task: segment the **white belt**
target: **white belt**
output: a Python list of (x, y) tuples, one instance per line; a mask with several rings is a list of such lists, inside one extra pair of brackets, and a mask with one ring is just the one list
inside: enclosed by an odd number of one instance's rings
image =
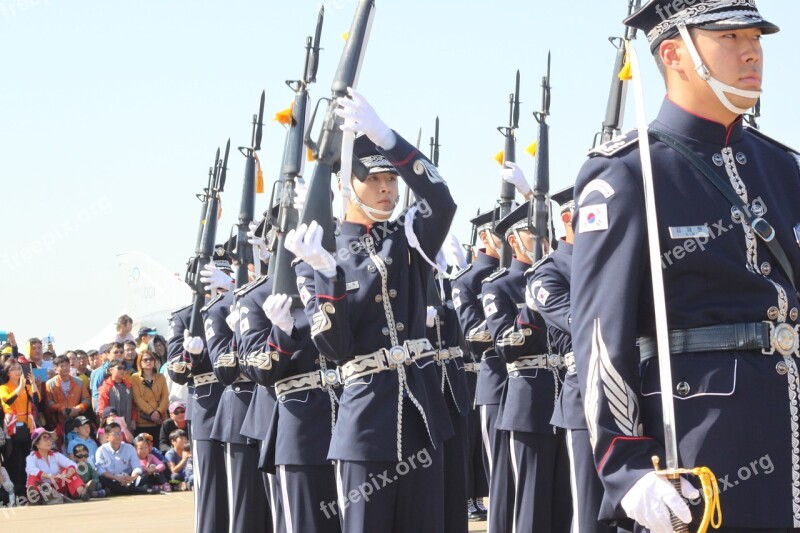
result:
[(437, 361), (445, 361), (449, 360), (463, 357), (463, 351), (458, 347), (452, 347), (448, 348), (439, 350), (435, 353), (434, 358)]
[(200, 386), (219, 382), (216, 376), (213, 372), (205, 373), (193, 376), (194, 384), (196, 386)]
[(274, 385), (275, 391), (279, 400), (283, 401), (286, 394), (310, 390), (323, 389), (341, 384), (340, 375), (338, 369), (330, 369), (326, 370), (319, 370), (293, 376), (277, 381)]
[(433, 357), (440, 353), (433, 349), (428, 339), (406, 340), (402, 345), (394, 346), (388, 349), (384, 348), (369, 354), (356, 356), (353, 360), (347, 362), (339, 367), (341, 379), (345, 385), (354, 380), (369, 375), (395, 369), (402, 364), (409, 365), (413, 362), (429, 357)]
[(563, 357), (557, 354), (542, 354), (538, 355), (524, 356), (511, 363), (507, 364), (507, 371), (509, 372), (520, 371), (530, 369), (555, 369), (563, 367)]
[(464, 363), (464, 369), (466, 372), (470, 372), (479, 373), (480, 371), (480, 363), (468, 362), (470, 363)]

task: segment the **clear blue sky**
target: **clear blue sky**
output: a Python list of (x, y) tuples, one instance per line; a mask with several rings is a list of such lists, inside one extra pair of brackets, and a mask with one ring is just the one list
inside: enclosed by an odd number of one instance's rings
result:
[[(2, 193), (0, 330), (15, 330), (21, 338), (53, 332), (59, 352), (94, 334), (121, 311), (115, 256), (121, 251), (141, 250), (171, 270), (182, 273), (194, 246), (200, 209), (194, 196), (203, 186), (215, 150), (230, 136), (235, 147), (249, 142), (251, 115), (257, 111), (259, 92), (265, 88), (268, 117), (289, 104), (292, 95), (282, 82), (301, 75), (304, 38), (313, 31), (319, 2), (306, 0), (188, 1), (0, 0), (0, 54), (3, 74), (0, 86), (0, 141)], [(359, 88), (389, 125), (411, 140), (422, 126), (424, 140), (431, 135), (435, 115), (441, 116), (441, 170), (460, 206), (453, 232), (464, 241), (470, 236), (467, 220), (478, 207), (489, 207), (499, 192), (498, 164), (492, 159), (504, 142), (495, 129), (507, 121), (507, 101), (516, 68), (522, 71), (522, 113), (518, 158), (531, 179), (534, 161), (522, 151), (537, 135), (531, 112), (540, 106), (540, 86), (548, 50), (552, 50), (551, 191), (572, 183), (603, 119), (614, 53), (606, 37), (621, 34), (626, 0), (578, 0), (570, 2), (531, 0), (462, 1), (378, 0), (375, 20)], [(791, 145), (800, 146), (797, 58), (800, 41), (800, 4), (795, 0), (761, 0), (760, 9), (784, 31), (765, 39), (766, 63), (762, 130)], [(329, 95), (331, 81), (356, 4), (355, 0), (334, 0), (326, 5), (322, 59), (313, 98)], [(244, 158), (232, 152), (220, 231), (226, 234), (238, 214)], [(283, 128), (272, 121), (265, 126), (262, 157), (268, 182), (277, 177), (284, 140)], [(664, 92), (651, 60), (643, 56), (650, 119), (656, 113)], [(263, 212), (269, 199), (260, 195), (256, 208)], [(644, 56), (643, 38), (637, 47)]]

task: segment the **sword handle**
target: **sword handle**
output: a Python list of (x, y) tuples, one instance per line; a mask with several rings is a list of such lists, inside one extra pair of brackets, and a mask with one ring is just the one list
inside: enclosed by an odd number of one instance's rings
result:
[[(681, 519), (671, 512), (670, 513), (670, 517), (672, 528), (674, 533), (689, 533), (688, 524), (684, 523)], [(673, 477), (675, 478), (668, 479), (680, 496), (683, 496), (681, 492), (681, 488), (680, 477)]]

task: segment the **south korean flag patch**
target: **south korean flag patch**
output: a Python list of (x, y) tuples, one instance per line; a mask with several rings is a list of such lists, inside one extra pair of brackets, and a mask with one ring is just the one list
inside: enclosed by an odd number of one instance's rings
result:
[(540, 305), (544, 306), (546, 303), (549, 293), (545, 288), (541, 287), (540, 286), (536, 292), (536, 299)]
[(593, 205), (583, 206), (579, 208), (578, 227), (578, 232), (583, 233), (597, 231), (603, 231), (608, 229), (608, 223), (607, 204), (597, 204)]

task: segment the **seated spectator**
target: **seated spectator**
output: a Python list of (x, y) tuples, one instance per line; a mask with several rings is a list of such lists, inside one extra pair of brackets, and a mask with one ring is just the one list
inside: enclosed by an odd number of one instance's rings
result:
[(106, 493), (102, 486), (96, 469), (93, 464), (94, 458), (89, 449), (83, 444), (75, 444), (73, 451), (69, 457), (77, 464), (77, 471), (86, 486), (91, 480), (91, 497), (105, 497)]
[(163, 462), (152, 453), (152, 438), (148, 433), (143, 433), (134, 438), (134, 444), (139, 460), (140, 466), (133, 470), (133, 474), (137, 479), (136, 484), (140, 486), (145, 486), (157, 488), (167, 492), (171, 490), (168, 482), (165, 476), (166, 466)]
[(157, 435), (166, 416), (169, 403), (169, 398), (166, 380), (163, 375), (158, 373), (155, 366), (156, 362), (155, 355), (144, 349), (137, 357), (136, 365), (140, 370), (131, 377), (134, 405), (137, 412), (137, 424), (135, 434), (147, 432), (153, 435)]
[(91, 371), (89, 367), (89, 358), (86, 351), (81, 350), (75, 350), (75, 376), (83, 382), (89, 391), (89, 379), (91, 375)]
[(191, 490), (193, 486), (193, 474), (192, 453), (187, 434), (184, 430), (176, 429), (170, 435), (170, 439), (172, 446), (166, 453), (167, 463), (171, 471), (171, 482), (178, 483), (179, 490)]
[(159, 445), (160, 450), (165, 453), (172, 445), (170, 439), (171, 433), (177, 429), (186, 430), (187, 423), (185, 418), (186, 408), (185, 403), (175, 401), (169, 404), (169, 410), (170, 418), (165, 421), (160, 430)]
[(91, 437), (91, 422), (85, 416), (78, 416), (74, 421), (73, 430), (68, 433), (65, 438), (66, 450), (68, 454), (73, 454), (76, 446), (82, 446), (86, 447), (90, 455), (89, 462), (94, 464), (94, 457), (99, 445)]
[(68, 358), (64, 354), (56, 357), (54, 361), (57, 375), (46, 382), (46, 404), (50, 419), (56, 424), (56, 432), (61, 442), (63, 442), (64, 434), (64, 422), (85, 413), (90, 408), (90, 396), (88, 390), (80, 379), (70, 376), (70, 366)]
[(139, 458), (134, 447), (130, 444), (122, 442), (122, 431), (118, 423), (112, 422), (106, 425), (104, 429), (107, 442), (98, 448), (95, 458), (95, 463), (103, 486), (113, 494), (119, 495), (149, 493), (160, 493), (159, 489), (149, 489), (137, 486), (133, 474), (134, 469), (140, 468)]
[(105, 414), (105, 409), (109, 407), (113, 407), (120, 417), (124, 418), (126, 425), (128, 429), (135, 430), (138, 416), (137, 410), (133, 406), (132, 385), (127, 376), (127, 368), (123, 359), (115, 358), (110, 361), (109, 366), (109, 375), (104, 381), (99, 389), (98, 398), (98, 412)]
[(123, 345), (123, 357), (127, 370), (128, 377), (141, 370), (141, 369), (137, 367), (137, 356), (136, 343), (133, 341), (126, 341)]
[(42, 502), (46, 504), (48, 499), (52, 498), (55, 491), (67, 496), (87, 501), (91, 495), (92, 483), (85, 485), (78, 473), (76, 464), (61, 453), (52, 450), (54, 442), (53, 433), (48, 432), (43, 428), (37, 428), (32, 435), (32, 450), (26, 460), (27, 486), (27, 498), (32, 503)]
[[(128, 428), (124, 418), (119, 415), (115, 408), (111, 407), (108, 407), (102, 412), (101, 423), (104, 426), (110, 422), (115, 422), (121, 426), (123, 437), (123, 441), (130, 444), (133, 444), (134, 435)], [(98, 436), (100, 431), (103, 431), (98, 429)]]
[(116, 326), (117, 334), (115, 338), (115, 343), (122, 343), (126, 341), (136, 341), (131, 332), (133, 325), (132, 317), (124, 314), (117, 319)]
[(0, 452), (0, 493), (2, 496), (0, 499), (0, 507), (7, 503), (9, 507), (13, 507), (16, 501), (14, 484), (11, 480), (9, 473), (3, 465), (3, 454)]
[(99, 428), (97, 431), (97, 439), (98, 447), (99, 447), (106, 443), (107, 441), (104, 428)]

